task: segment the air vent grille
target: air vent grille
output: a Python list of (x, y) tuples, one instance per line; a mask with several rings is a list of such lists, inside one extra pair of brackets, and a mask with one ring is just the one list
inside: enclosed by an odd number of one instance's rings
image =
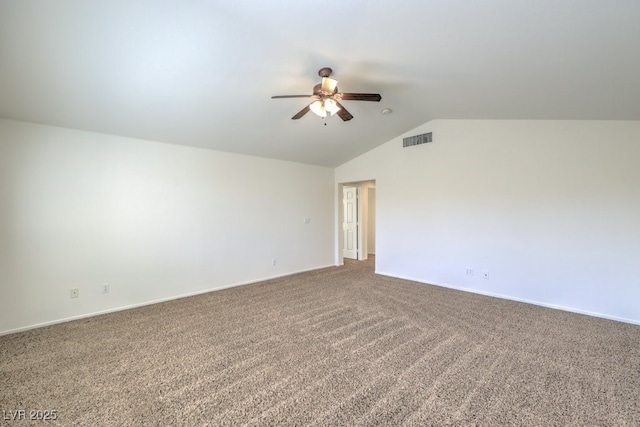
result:
[(431, 132), (423, 134), (404, 138), (403, 139), (403, 147), (408, 147), (432, 142), (432, 132)]

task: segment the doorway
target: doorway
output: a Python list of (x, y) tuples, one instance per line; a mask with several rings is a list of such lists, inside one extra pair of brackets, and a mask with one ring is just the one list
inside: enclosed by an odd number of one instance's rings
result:
[(375, 254), (375, 180), (344, 183), (338, 185), (338, 230), (337, 265), (343, 265), (344, 259), (367, 260), (369, 254)]

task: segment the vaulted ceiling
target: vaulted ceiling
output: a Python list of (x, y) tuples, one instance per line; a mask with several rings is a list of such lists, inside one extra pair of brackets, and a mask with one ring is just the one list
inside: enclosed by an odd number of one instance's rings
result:
[[(335, 167), (431, 119), (640, 119), (640, 2), (636, 0), (423, 0), (419, 1), (257, 0), (0, 0), (0, 117), (171, 143)], [(337, 116), (324, 120), (310, 113), (298, 121), (290, 118), (309, 102), (305, 99), (270, 99), (272, 95), (309, 93), (320, 80), (317, 71), (324, 66), (332, 67), (341, 91), (381, 93), (381, 103), (344, 101), (344, 105), (356, 118), (344, 123)], [(393, 114), (381, 115), (382, 108), (392, 108)]]

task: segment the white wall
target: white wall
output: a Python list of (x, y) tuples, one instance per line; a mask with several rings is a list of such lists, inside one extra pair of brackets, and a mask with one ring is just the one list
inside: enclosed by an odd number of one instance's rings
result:
[[(376, 268), (378, 273), (514, 299), (640, 324), (640, 147), (640, 121), (502, 121), (436, 120), (425, 124), (403, 136), (433, 131), (434, 143), (402, 149), (402, 136), (337, 168), (335, 174), (336, 183), (375, 178), (376, 182)], [(484, 270), (489, 270), (489, 280), (481, 277)], [(474, 276), (466, 275), (466, 268), (474, 269)]]
[(368, 205), (367, 228), (367, 248), (368, 254), (375, 254), (375, 232), (376, 210), (375, 187), (367, 187), (368, 199)]
[(359, 187), (360, 194), (358, 218), (359, 224), (359, 231), (358, 235), (359, 241), (359, 260), (364, 260), (368, 259), (368, 254), (372, 253), (370, 247), (369, 239), (370, 235), (369, 231), (370, 227), (370, 209), (369, 190), (375, 187), (375, 181), (367, 181), (354, 184)]
[[(2, 297), (0, 316), (0, 333), (145, 303), (187, 295), (290, 273), (332, 265), (334, 260), (334, 198), (332, 169), (12, 121), (0, 119), (0, 290)], [(80, 298), (70, 299), (70, 288), (80, 288)], [(102, 282), (110, 282), (110, 294), (101, 294)], [(303, 224), (303, 217), (311, 217), (310, 224)]]

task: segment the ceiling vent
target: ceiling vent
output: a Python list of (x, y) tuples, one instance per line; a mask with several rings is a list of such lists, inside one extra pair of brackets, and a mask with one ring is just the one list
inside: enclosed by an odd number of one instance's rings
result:
[(423, 134), (404, 138), (403, 139), (403, 147), (408, 147), (432, 142), (432, 132), (431, 132)]

